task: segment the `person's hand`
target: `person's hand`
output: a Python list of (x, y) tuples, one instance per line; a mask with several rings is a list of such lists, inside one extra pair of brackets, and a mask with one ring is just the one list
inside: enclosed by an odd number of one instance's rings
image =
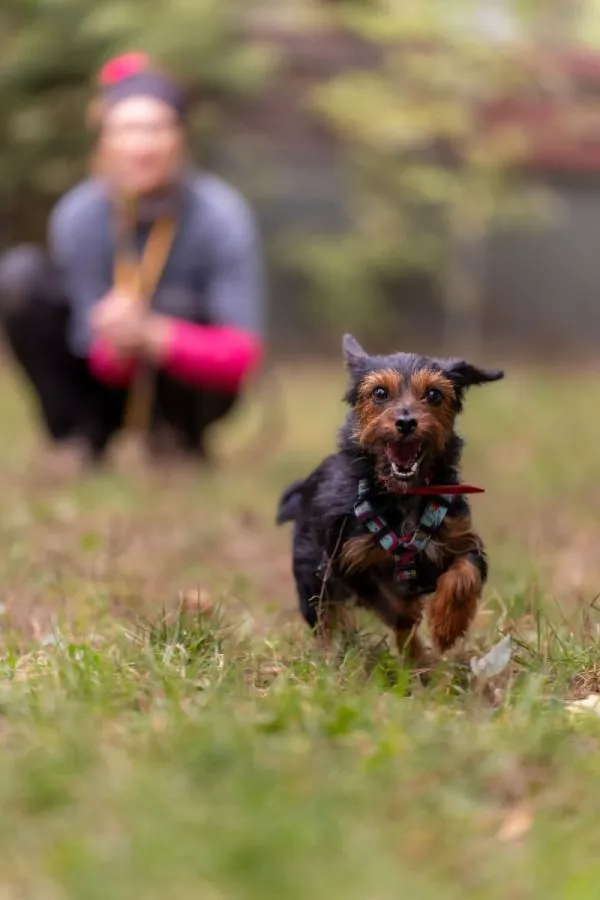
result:
[(140, 352), (146, 359), (152, 363), (158, 364), (162, 363), (167, 352), (170, 343), (172, 331), (172, 324), (173, 320), (166, 316), (159, 314), (152, 314), (147, 317), (144, 322), (142, 327), (140, 347)]
[(124, 357), (136, 356), (140, 351), (143, 339), (146, 316), (141, 308), (138, 299), (131, 295), (113, 290), (99, 302), (91, 314), (91, 324), (94, 335), (108, 344), (115, 352)]

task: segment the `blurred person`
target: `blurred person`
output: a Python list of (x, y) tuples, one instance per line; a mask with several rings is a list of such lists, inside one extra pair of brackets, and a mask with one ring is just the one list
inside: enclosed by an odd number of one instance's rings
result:
[(254, 216), (243, 198), (227, 182), (190, 168), (187, 152), (185, 96), (179, 86), (164, 74), (149, 67), (146, 57), (131, 55), (112, 61), (101, 73), (102, 94), (96, 112), (99, 132), (92, 176), (69, 191), (52, 210), (48, 231), (49, 253), (30, 245), (14, 248), (0, 258), (0, 316), (9, 345), (36, 399), (42, 421), (56, 451), (77, 466), (102, 460), (112, 437), (127, 424), (144, 425), (152, 455), (168, 449), (207, 459), (206, 431), (231, 411), (247, 378), (261, 364), (264, 291), (261, 243)]

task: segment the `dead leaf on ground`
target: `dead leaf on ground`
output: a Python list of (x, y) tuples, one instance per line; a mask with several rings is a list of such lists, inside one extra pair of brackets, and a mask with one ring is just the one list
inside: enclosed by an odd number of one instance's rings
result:
[(583, 699), (574, 701), (566, 705), (566, 710), (573, 715), (590, 714), (600, 717), (600, 693), (592, 693)]
[(492, 647), (490, 651), (480, 658), (472, 658), (470, 662), (471, 669), (475, 676), (481, 679), (488, 679), (498, 675), (507, 668), (510, 662), (512, 653), (512, 641), (510, 635), (506, 635), (502, 640)]
[(528, 833), (532, 826), (533, 822), (533, 813), (530, 807), (526, 804), (522, 804), (513, 808), (508, 814), (504, 820), (497, 834), (498, 839), (504, 842), (514, 842), (520, 840)]
[(204, 615), (209, 615), (213, 613), (214, 609), (214, 604), (211, 596), (209, 592), (202, 588), (196, 588), (181, 592), (180, 599), (183, 610), (188, 613)]

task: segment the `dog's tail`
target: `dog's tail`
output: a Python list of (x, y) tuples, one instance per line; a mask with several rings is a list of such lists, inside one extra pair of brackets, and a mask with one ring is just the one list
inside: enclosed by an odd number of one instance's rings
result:
[(286, 488), (281, 496), (277, 510), (276, 523), (278, 525), (295, 520), (298, 516), (302, 492), (302, 489), (305, 483), (305, 479), (301, 479), (295, 481)]

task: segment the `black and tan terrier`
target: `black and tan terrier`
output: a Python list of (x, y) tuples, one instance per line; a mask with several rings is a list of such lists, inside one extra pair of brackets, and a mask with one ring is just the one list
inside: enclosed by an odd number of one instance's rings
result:
[(455, 422), (468, 388), (501, 379), (503, 371), (482, 369), (461, 359), (440, 360), (407, 353), (370, 357), (349, 334), (343, 339), (344, 354), (352, 382), (345, 398), (351, 408), (339, 435), (338, 451), (325, 459), (307, 478), (289, 485), (280, 501), (276, 522), (294, 521), (293, 568), (302, 614), (310, 627), (328, 639), (346, 601), (374, 611), (396, 635), (398, 647), (417, 663), (424, 662), (427, 655), (416, 632), (426, 608), (431, 635), (438, 650), (444, 653), (469, 631), (488, 572), (483, 542), (473, 528), (467, 494), (479, 491), (460, 483), (458, 471), (463, 442), (455, 432)]

